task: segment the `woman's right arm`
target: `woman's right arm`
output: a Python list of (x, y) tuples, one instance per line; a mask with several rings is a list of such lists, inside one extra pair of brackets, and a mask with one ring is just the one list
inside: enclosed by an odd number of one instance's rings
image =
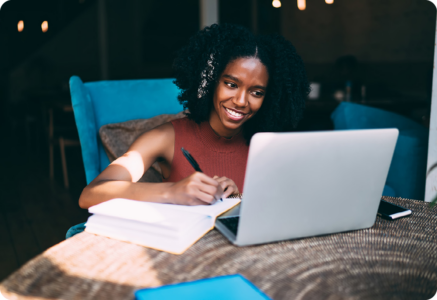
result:
[(145, 172), (158, 158), (163, 158), (170, 166), (173, 159), (174, 153), (174, 144), (175, 136), (174, 129), (171, 123), (166, 123), (142, 135), (136, 140), (125, 154), (114, 161), (86, 187), (84, 189), (79, 200), (79, 204), (81, 208), (88, 208), (99, 203), (115, 198), (124, 198), (141, 201), (191, 205), (208, 204), (214, 202), (216, 198), (220, 198), (223, 191), (218, 181), (202, 173), (196, 172), (181, 181), (174, 183), (156, 183), (138, 182)]

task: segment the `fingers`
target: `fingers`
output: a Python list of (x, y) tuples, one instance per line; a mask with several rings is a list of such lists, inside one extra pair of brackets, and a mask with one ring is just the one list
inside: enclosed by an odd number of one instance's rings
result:
[(212, 195), (199, 190), (200, 191), (195, 192), (194, 195), (196, 198), (197, 199), (201, 201), (205, 204), (214, 204), (216, 201), (215, 195), (213, 193)]
[(172, 197), (172, 201), (171, 203), (175, 204), (190, 205), (194, 206), (195, 205), (209, 205), (214, 203), (215, 201), (214, 195), (209, 194), (201, 191), (198, 185), (191, 183), (183, 189), (175, 192), (174, 196)]
[(212, 178), (200, 172), (196, 172), (191, 175), (188, 179), (189, 194), (198, 201), (204, 202), (203, 203), (193, 202), (196, 204), (191, 204), (189, 205), (210, 204), (215, 203), (215, 201), (221, 198), (225, 198), (231, 195), (239, 192), (238, 188), (233, 180), (223, 176), (222, 177), (216, 176)]
[(190, 194), (195, 197), (199, 200), (204, 202), (208, 204), (211, 204), (222, 197), (223, 191), (218, 182), (210, 177), (203, 173), (197, 172), (190, 176), (190, 181), (189, 185), (191, 185)]
[(194, 183), (199, 189), (201, 191), (207, 194), (214, 195), (216, 192), (219, 183), (215, 181), (213, 184), (209, 184), (204, 182), (205, 181), (194, 181)]
[(199, 189), (203, 192), (207, 194), (214, 195), (216, 194), (219, 183), (215, 180), (204, 174), (205, 173), (196, 172), (191, 176), (193, 180), (193, 182), (195, 182), (199, 184)]
[(220, 184), (217, 187), (216, 193), (215, 195), (215, 199), (217, 200), (221, 200), (219, 199), (223, 198), (224, 191)]
[(206, 202), (193, 197), (191, 198), (186, 200), (184, 203), (186, 205), (194, 206), (199, 205), (210, 205), (211, 203)]
[(217, 186), (217, 180), (214, 179), (210, 177), (203, 173), (199, 172), (195, 172), (192, 176), (193, 176), (197, 178), (202, 182), (209, 185), (216, 186)]
[(237, 188), (233, 188), (235, 187), (233, 186), (230, 187), (229, 186), (223, 194), (223, 198), (228, 198), (230, 195), (239, 193)]
[(228, 197), (233, 194), (238, 193), (239, 193), (238, 187), (236, 185), (233, 180), (223, 176), (224, 177), (214, 176), (213, 179), (217, 180), (217, 181), (220, 185), (222, 188), (224, 192), (222, 197), (224, 198)]

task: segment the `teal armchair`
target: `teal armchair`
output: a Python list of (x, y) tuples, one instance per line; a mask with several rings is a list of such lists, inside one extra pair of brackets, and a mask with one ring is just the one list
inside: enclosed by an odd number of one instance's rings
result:
[(119, 80), (117, 81), (104, 81), (84, 83), (79, 77), (75, 76), (70, 78), (70, 89), (73, 109), (80, 140), (86, 176), (87, 184), (91, 182), (97, 175), (109, 165), (109, 160), (104, 150), (99, 137), (99, 129), (103, 125), (137, 119), (150, 118), (162, 114), (170, 114), (177, 113), (183, 110), (182, 105), (178, 102), (177, 98), (179, 91), (172, 79)]
[(358, 129), (395, 128), (399, 128), (399, 135), (387, 178), (386, 185), (383, 195), (401, 197), (420, 200), (424, 199), (426, 172), (428, 141), (429, 130), (423, 126), (403, 116), (380, 109), (348, 102), (342, 102), (331, 115), (335, 130)]

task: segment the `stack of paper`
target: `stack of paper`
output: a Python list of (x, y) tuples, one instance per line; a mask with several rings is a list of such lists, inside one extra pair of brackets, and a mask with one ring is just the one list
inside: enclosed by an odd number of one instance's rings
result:
[(89, 208), (89, 212), (93, 214), (88, 220), (85, 231), (92, 233), (109, 237), (176, 254), (181, 254), (205, 234), (214, 227), (215, 218), (233, 207), (239, 203), (241, 199), (228, 198), (211, 205), (187, 206), (144, 202), (125, 199), (115, 199), (104, 202)]

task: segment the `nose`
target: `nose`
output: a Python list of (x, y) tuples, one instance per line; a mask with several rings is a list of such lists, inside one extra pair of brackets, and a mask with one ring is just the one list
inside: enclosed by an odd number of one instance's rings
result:
[(248, 103), (247, 97), (248, 95), (246, 91), (242, 90), (240, 90), (235, 96), (233, 100), (234, 104), (239, 107), (243, 107), (247, 106), (247, 101)]

